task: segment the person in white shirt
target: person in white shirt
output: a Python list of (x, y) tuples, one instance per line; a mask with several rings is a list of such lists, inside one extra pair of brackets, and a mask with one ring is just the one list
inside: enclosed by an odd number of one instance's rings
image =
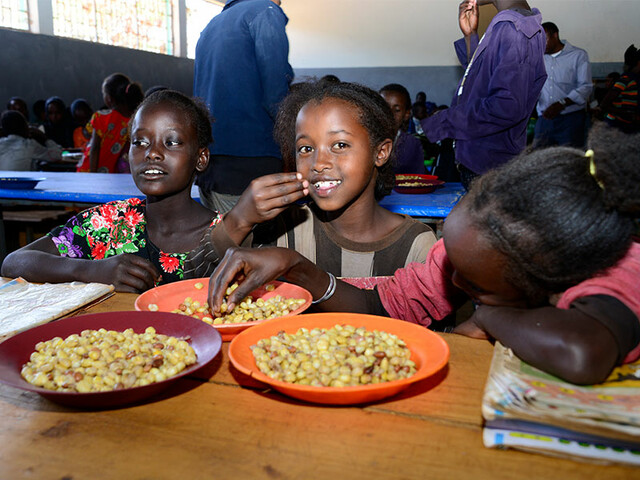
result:
[(585, 145), (587, 129), (587, 105), (593, 89), (591, 70), (588, 55), (586, 51), (572, 45), (565, 40), (560, 41), (558, 28), (553, 22), (546, 22), (541, 25), (545, 29), (547, 40), (544, 61), (548, 77), (542, 89), (537, 105), (538, 118), (535, 129), (533, 144), (534, 148), (556, 145), (567, 145), (581, 148)]
[(30, 129), (23, 114), (15, 110), (9, 110), (4, 112), (0, 118), (2, 130), (6, 136), (0, 139), (0, 170), (25, 171), (31, 171), (33, 160), (46, 160), (53, 161), (60, 160), (63, 148), (52, 140), (48, 139), (41, 132), (41, 138), (37, 139), (32, 137), (38, 129)]

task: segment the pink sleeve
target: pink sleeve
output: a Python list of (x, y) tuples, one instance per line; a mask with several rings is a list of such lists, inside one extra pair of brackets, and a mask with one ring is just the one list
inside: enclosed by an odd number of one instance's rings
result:
[(391, 317), (427, 326), (431, 324), (432, 320), (441, 320), (455, 310), (459, 300), (464, 298), (463, 293), (451, 283), (453, 268), (447, 257), (443, 242), (439, 240), (430, 250), (424, 263), (411, 263), (407, 267), (397, 270), (392, 278), (379, 284), (378, 291), (383, 305)]
[[(626, 255), (617, 264), (598, 275), (570, 288), (563, 293), (557, 305), (558, 308), (568, 309), (575, 300), (582, 297), (594, 295), (607, 295), (616, 298), (628, 307), (636, 316), (640, 322), (640, 244), (633, 243)], [(625, 357), (624, 364), (640, 358), (640, 344)]]

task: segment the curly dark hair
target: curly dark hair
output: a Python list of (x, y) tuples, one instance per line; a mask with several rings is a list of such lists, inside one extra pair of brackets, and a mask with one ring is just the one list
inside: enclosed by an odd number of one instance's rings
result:
[(387, 92), (392, 92), (396, 93), (400, 95), (404, 98), (405, 102), (405, 106), (408, 110), (412, 108), (412, 104), (410, 95), (407, 89), (403, 85), (395, 83), (391, 83), (393, 84), (388, 84), (384, 86), (380, 89), (380, 93)]
[[(359, 112), (358, 117), (361, 124), (368, 132), (371, 148), (375, 148), (387, 139), (394, 140), (396, 135), (396, 129), (392, 112), (385, 100), (375, 91), (360, 84), (344, 82), (336, 83), (319, 81), (297, 83), (295, 88), (287, 95), (280, 106), (276, 120), (274, 136), (281, 148), (286, 172), (296, 170), (295, 126), (298, 113), (305, 104), (312, 102), (319, 103), (326, 99), (333, 98), (342, 100), (354, 106)], [(375, 192), (375, 199), (379, 200), (390, 193), (395, 185), (395, 178), (393, 170), (393, 149), (390, 159), (382, 166), (377, 168), (378, 173)]]
[[(466, 202), (476, 227), (482, 232), (495, 248), (507, 257), (505, 277), (525, 293), (532, 304), (540, 304), (551, 294), (561, 292), (591, 277), (614, 264), (625, 255), (631, 244), (640, 211), (640, 134), (630, 135), (603, 125), (593, 126), (589, 139), (589, 147), (594, 153), (593, 157), (586, 156), (584, 151), (566, 147), (552, 147), (523, 154), (502, 167), (489, 172), (473, 181)], [(590, 173), (591, 159), (595, 168), (595, 174)]]
[(205, 103), (200, 98), (193, 98), (174, 90), (167, 89), (154, 92), (144, 99), (133, 114), (129, 123), (130, 130), (132, 121), (138, 111), (143, 107), (167, 103), (186, 114), (190, 121), (196, 128), (198, 144), (199, 148), (209, 147), (213, 142), (211, 124), (213, 120)]

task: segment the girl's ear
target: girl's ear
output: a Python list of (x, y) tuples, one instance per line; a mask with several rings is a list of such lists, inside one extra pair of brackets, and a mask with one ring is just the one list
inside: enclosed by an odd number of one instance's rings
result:
[(375, 163), (376, 167), (380, 167), (383, 165), (389, 160), (391, 153), (393, 145), (393, 141), (390, 139), (386, 139), (378, 145), (376, 154)]
[(204, 146), (204, 148), (199, 149), (198, 158), (196, 165), (196, 172), (203, 172), (207, 167), (209, 163), (210, 158), (210, 154), (208, 148)]

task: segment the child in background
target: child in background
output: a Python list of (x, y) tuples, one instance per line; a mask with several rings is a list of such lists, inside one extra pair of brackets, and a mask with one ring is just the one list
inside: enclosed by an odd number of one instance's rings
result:
[(45, 106), (46, 102), (42, 99), (38, 99), (33, 103), (32, 108), (35, 120), (35, 124), (37, 125), (40, 130), (44, 132), (44, 124), (46, 121), (46, 113)]
[(63, 148), (69, 148), (73, 147), (73, 127), (69, 113), (63, 100), (59, 97), (54, 96), (47, 99), (45, 105), (46, 119), (44, 125), (45, 131), (45, 135)]
[(27, 103), (23, 98), (15, 96), (11, 98), (7, 104), (7, 110), (14, 110), (19, 112), (23, 115), (27, 122), (29, 127), (29, 136), (35, 139), (44, 146), (46, 142), (46, 135), (40, 135), (40, 133), (44, 133), (44, 127), (41, 123), (31, 124)]
[(75, 127), (73, 132), (74, 148), (85, 149), (91, 136), (89, 132), (85, 129), (93, 114), (93, 110), (86, 100), (80, 98), (75, 100), (72, 103), (70, 108)]
[(392, 110), (397, 129), (397, 133), (394, 144), (395, 162), (393, 169), (395, 174), (426, 174), (424, 154), (420, 140), (406, 132), (412, 114), (411, 109), (411, 101), (409, 93), (405, 87), (399, 84), (388, 84), (379, 91), (381, 95), (389, 105)]
[(20, 97), (14, 96), (9, 101), (7, 104), (7, 110), (15, 110), (20, 112), (28, 122), (29, 120), (29, 116), (28, 107), (26, 101)]
[(442, 238), (430, 251), (425, 264), (413, 264), (397, 271), (392, 279), (378, 284), (376, 290), (365, 291), (335, 280), (290, 249), (234, 249), (228, 252), (211, 279), (210, 302), (215, 313), (219, 310), (226, 286), (241, 272), (246, 278), (227, 300), (230, 309), (254, 287), (281, 276), (308, 289), (316, 299), (327, 300), (317, 306), (325, 310), (348, 311), (386, 315), (426, 326), (447, 316), (470, 297), (478, 306), (471, 318), (457, 327), (456, 332), (474, 337), (498, 339), (525, 362), (575, 384), (589, 384), (603, 381), (617, 364), (635, 361), (640, 357), (640, 245), (632, 240), (640, 208), (640, 169), (636, 166), (640, 151), (640, 135), (629, 135), (601, 125), (593, 128), (587, 153), (567, 147), (546, 148), (521, 156), (473, 181), (469, 192), (446, 219)]
[[(391, 167), (393, 140), (398, 129), (388, 105), (381, 96), (369, 88), (355, 84), (318, 81), (314, 83), (302, 83), (284, 99), (276, 119), (275, 136), (281, 147), (286, 169), (293, 172), (263, 176), (253, 181), (232, 210), (226, 214), (222, 226), (233, 240), (212, 246), (220, 257), (230, 245), (243, 243), (255, 225), (278, 216), (274, 222), (269, 222), (253, 230), (253, 244), (273, 244), (293, 248), (323, 269), (337, 276), (352, 277), (386, 276), (412, 261), (424, 261), (428, 250), (435, 242), (435, 235), (429, 227), (407, 216), (393, 213), (379, 206), (377, 201), (390, 192), (396, 182)], [(290, 205), (308, 194), (312, 202), (305, 206)]]
[(37, 129), (30, 129), (24, 116), (19, 111), (10, 110), (3, 112), (1, 118), (1, 128), (5, 135), (0, 140), (0, 170), (31, 171), (33, 160), (57, 161), (61, 159), (62, 148), (52, 140), (46, 138), (43, 132)]
[(141, 292), (159, 283), (167, 283), (189, 277), (184, 267), (188, 252), (197, 249), (201, 242), (205, 242), (212, 226), (220, 220), (219, 216), (191, 198), (191, 189), (196, 173), (205, 169), (209, 160), (208, 144), (212, 141), (210, 118), (205, 106), (178, 92), (166, 90), (152, 95), (143, 102), (133, 117), (130, 131), (132, 140), (130, 150), (131, 173), (136, 185), (146, 196), (146, 201), (135, 198), (110, 203), (85, 210), (45, 236), (7, 256), (2, 266), (2, 274), (11, 277), (21, 276), (31, 282), (65, 282), (69, 281), (98, 282), (114, 285), (118, 291)]
[(123, 173), (127, 171), (125, 158), (128, 145), (127, 130), (129, 119), (143, 98), (142, 88), (139, 84), (131, 82), (128, 77), (120, 73), (114, 73), (105, 79), (102, 86), (103, 100), (108, 109), (95, 112), (86, 128), (92, 136), (83, 157), (76, 170), (86, 172)]
[(629, 133), (635, 133), (640, 132), (640, 105), (638, 102), (638, 93), (640, 81), (640, 50), (631, 45), (625, 52), (624, 57), (625, 71), (614, 84), (602, 101), (598, 112), (600, 116), (604, 116), (604, 120), (610, 125), (620, 129), (624, 132)]

